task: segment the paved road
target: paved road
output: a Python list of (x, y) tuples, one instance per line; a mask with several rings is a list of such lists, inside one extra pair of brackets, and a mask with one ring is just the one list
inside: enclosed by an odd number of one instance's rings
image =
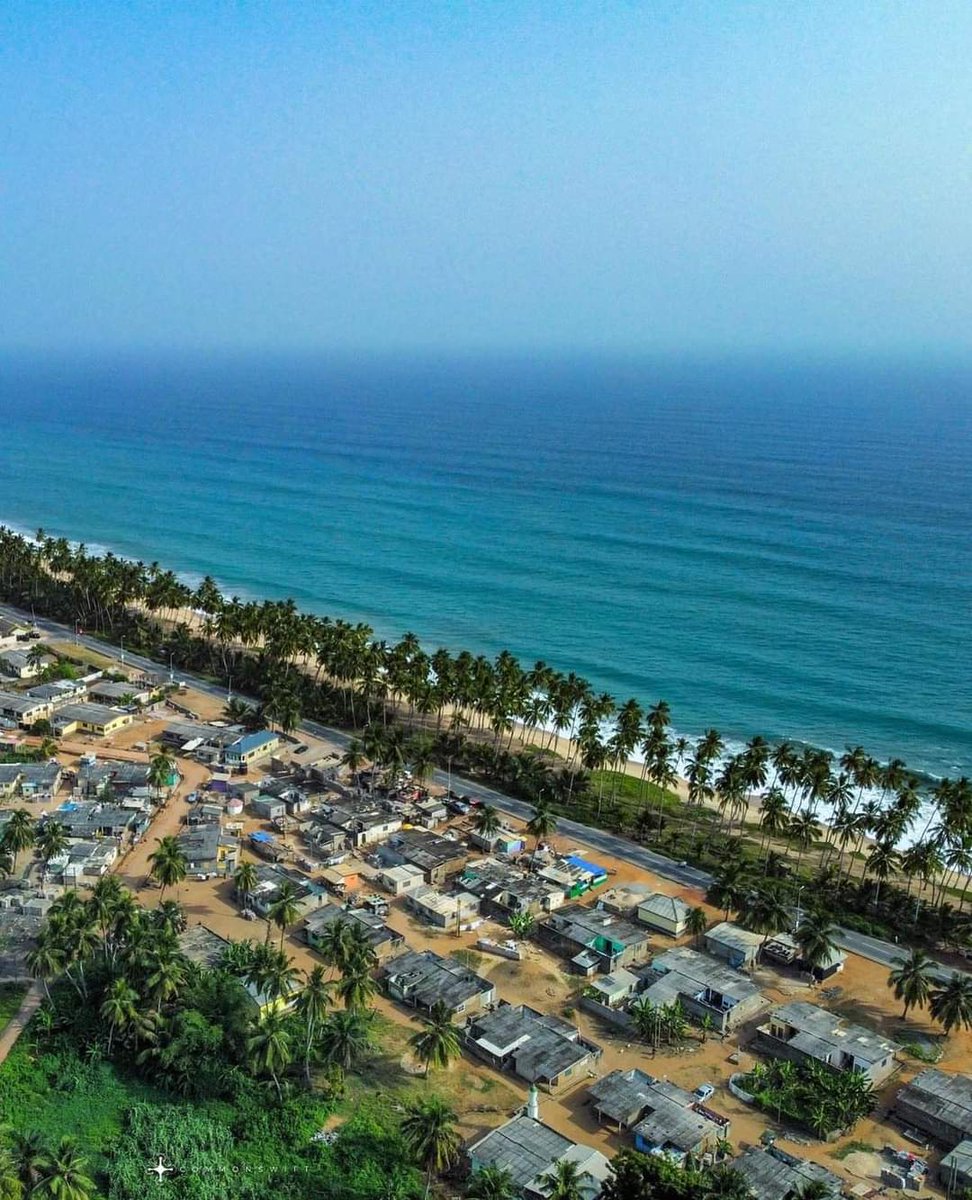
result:
[[(626, 838), (563, 818), (558, 818), (558, 833), (573, 837), (611, 857), (649, 871), (680, 886), (707, 889), (713, 878), (708, 872), (680, 863), (634, 843)], [(527, 820), (532, 814), (531, 806), (483, 784), (437, 770), (432, 776), (436, 783), (487, 802), (503, 812)], [(835, 940), (843, 948), (891, 968), (906, 957), (908, 948), (841, 928)], [(75, 636), (69, 627), (38, 617), (35, 625), (44, 632), (62, 640), (76, 640), (90, 649), (121, 662), (122, 652), (118, 648), (86, 635)], [(347, 733), (310, 720), (301, 724), (301, 730), (344, 749), (352, 737)], [(219, 698), (225, 697), (227, 689), (183, 672), (177, 672), (175, 678), (185, 680), (198, 690)], [(164, 664), (124, 651), (124, 662), (150, 673), (164, 672)], [(0, 613), (19, 620), (29, 619), (23, 611), (0, 605)], [(934, 978), (945, 981), (953, 973), (938, 963)], [(255, 704), (255, 698), (240, 697)]]

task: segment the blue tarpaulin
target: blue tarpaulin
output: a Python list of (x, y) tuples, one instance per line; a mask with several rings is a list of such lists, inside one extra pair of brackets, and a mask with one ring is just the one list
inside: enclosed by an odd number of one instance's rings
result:
[(598, 865), (586, 860), (577, 855), (572, 855), (567, 857), (567, 862), (571, 865), (579, 869), (584, 870), (590, 873), (596, 878), (602, 878), (607, 876), (607, 869)]

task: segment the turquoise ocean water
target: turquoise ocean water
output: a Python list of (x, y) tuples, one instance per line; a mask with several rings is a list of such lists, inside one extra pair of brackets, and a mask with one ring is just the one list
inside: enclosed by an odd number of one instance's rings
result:
[(609, 361), (336, 361), (248, 359), (4, 360), (0, 366), (0, 521), (29, 531), (37, 528), (172, 567), (194, 580), (211, 572), (229, 595), (294, 597), (300, 606), (368, 623), (388, 639), (412, 629), (428, 644), (492, 654), (507, 646), (523, 659), (577, 671), (620, 698), (668, 699), (679, 731), (692, 735), (711, 725), (731, 739), (788, 737), (841, 750), (850, 741), (934, 774), (972, 771), (972, 370), (955, 366)]

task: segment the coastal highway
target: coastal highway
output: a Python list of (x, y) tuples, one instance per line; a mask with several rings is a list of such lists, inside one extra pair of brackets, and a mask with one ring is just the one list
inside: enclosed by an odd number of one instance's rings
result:
[[(711, 874), (688, 865), (683, 865), (618, 835), (558, 817), (558, 833), (568, 838), (572, 837), (612, 857), (653, 873), (680, 886), (705, 890), (713, 880)], [(63, 641), (73, 641), (105, 656), (154, 674), (165, 671), (165, 665), (86, 635), (77, 635), (68, 627), (38, 616), (34, 624), (45, 634)], [(432, 776), (436, 784), (488, 803), (509, 815), (528, 821), (533, 811), (529, 804), (477, 782), (436, 769)], [(892, 968), (906, 957), (908, 948), (840, 927), (834, 940), (844, 949)], [(301, 723), (301, 730), (344, 750), (352, 737), (348, 733), (308, 720)], [(227, 689), (180, 670), (175, 677), (216, 698), (225, 698)], [(28, 623), (32, 618), (22, 610), (0, 605), (0, 614)], [(938, 963), (931, 976), (939, 981), (946, 981), (953, 973)], [(239, 697), (256, 705), (254, 697)]]

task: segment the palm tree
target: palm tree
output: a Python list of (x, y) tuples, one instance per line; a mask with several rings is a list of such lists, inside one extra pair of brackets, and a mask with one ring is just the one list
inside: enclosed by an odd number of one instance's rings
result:
[(823, 963), (829, 961), (837, 948), (834, 939), (838, 929), (823, 917), (807, 913), (794, 933), (794, 938), (800, 949), (802, 959), (806, 966), (812, 973)]
[(316, 966), (306, 974), (303, 988), (297, 999), (296, 1006), (297, 1013), (303, 1018), (305, 1029), (305, 1076), (309, 1086), (311, 1081), (310, 1070), (311, 1049), (318, 1031), (327, 1014), (330, 998), (331, 984), (326, 980), (323, 966)]
[(186, 969), (181, 959), (169, 953), (164, 953), (155, 957), (153, 964), (145, 980), (149, 993), (156, 1001), (156, 1011), (161, 1012), (162, 1005), (175, 998), (186, 983)]
[(14, 856), (13, 867), (16, 871), (20, 854), (33, 846), (35, 834), (33, 819), (27, 809), (16, 809), (10, 816), (0, 838), (0, 845)]
[(528, 833), (535, 838), (535, 845), (531, 861), (532, 866), (541, 841), (552, 835), (556, 831), (557, 825), (556, 818), (546, 803), (541, 801), (535, 807), (533, 816), (526, 826)]
[(582, 1189), (582, 1177), (577, 1161), (565, 1158), (557, 1162), (551, 1170), (541, 1176), (539, 1183), (543, 1189), (548, 1200), (584, 1200)]
[(116, 978), (110, 985), (100, 1009), (101, 1018), (109, 1023), (109, 1034), (107, 1052), (111, 1056), (112, 1041), (116, 1030), (123, 1029), (133, 1021), (137, 1012), (138, 994), (124, 978)]
[(279, 1101), (284, 1102), (278, 1075), (292, 1062), (293, 1054), (290, 1035), (283, 1016), (274, 1008), (266, 1013), (257, 1020), (247, 1041), (247, 1050), (253, 1069), (259, 1073), (266, 1073), (271, 1076), (277, 1092)]
[(931, 992), (929, 1009), (932, 1017), (942, 1025), (947, 1037), (957, 1025), (972, 1030), (972, 977), (954, 972), (945, 985), (936, 988)]
[(176, 838), (170, 835), (156, 840), (159, 846), (147, 859), (151, 864), (150, 875), (161, 884), (163, 898), (167, 887), (176, 886), (186, 878), (188, 866), (186, 857)]
[(359, 1059), (371, 1049), (368, 1018), (364, 1013), (358, 1010), (351, 1009), (332, 1013), (326, 1017), (320, 1029), (318, 1043), (323, 1061), (339, 1066), (344, 1071), (350, 1070)]
[(6, 1146), (0, 1145), (0, 1200), (22, 1200), (24, 1193), (23, 1185), (20, 1180), (12, 1154)]
[(359, 963), (351, 963), (335, 987), (335, 992), (348, 1010), (362, 1010), (367, 1008), (376, 991), (376, 984), (368, 969)]
[(233, 877), (234, 885), (237, 895), (242, 898), (244, 908), (248, 908), (254, 891), (257, 886), (259, 878), (256, 867), (251, 861), (243, 861), (237, 869)]
[(400, 1127), (403, 1138), (412, 1153), (427, 1170), (425, 1194), (429, 1194), (433, 1172), (442, 1172), (451, 1166), (459, 1157), (461, 1141), (456, 1125), (456, 1114), (441, 1098), (433, 1096), (408, 1105)]
[(297, 899), (296, 888), (290, 883), (285, 881), (279, 889), (276, 899), (270, 907), (268, 913), (269, 921), (276, 925), (280, 932), (280, 947), (283, 948), (283, 943), (287, 928), (296, 922), (300, 916), (300, 910)]
[(754, 932), (764, 934), (762, 946), (772, 934), (787, 927), (790, 917), (789, 912), (776, 892), (766, 888), (760, 888), (748, 895), (739, 914), (740, 923)]
[(888, 985), (893, 988), (895, 998), (904, 1003), (902, 1018), (906, 1018), (910, 1008), (914, 1007), (925, 1008), (932, 993), (932, 980), (931, 971), (935, 964), (921, 949), (916, 949), (889, 974)]
[(29, 1194), (38, 1200), (91, 1200), (95, 1195), (95, 1183), (87, 1172), (87, 1159), (82, 1153), (77, 1139), (70, 1136), (63, 1136), (47, 1158), (40, 1181)]
[(686, 929), (695, 940), (696, 947), (700, 947), (709, 923), (707, 914), (703, 908), (699, 906), (689, 910), (686, 920)]
[(454, 1059), (458, 1058), (461, 1052), (458, 1034), (452, 1020), (452, 1012), (442, 1000), (435, 1002), (429, 1012), (424, 1029), (417, 1031), (409, 1040), (417, 1059), (424, 1064), (426, 1077), (431, 1067), (444, 1068)]
[(477, 809), (473, 822), (475, 833), (488, 842), (497, 833), (501, 826), (500, 818), (497, 810), (492, 806), (485, 804)]
[(64, 825), (54, 819), (44, 822), (37, 832), (35, 842), (46, 869), (52, 860), (64, 852), (68, 844), (67, 833)]
[(150, 761), (148, 777), (149, 784), (155, 789), (156, 797), (160, 797), (163, 789), (167, 787), (172, 776), (176, 769), (175, 759), (165, 749), (159, 749), (153, 755)]
[(28, 953), (25, 960), (28, 972), (33, 979), (41, 979), (49, 1002), (51, 999), (49, 983), (61, 974), (65, 966), (65, 955), (48, 930), (43, 930), (38, 937), (34, 946)]
[(476, 1172), (471, 1178), (465, 1193), (467, 1200), (516, 1200), (518, 1193), (511, 1173), (504, 1168), (491, 1165)]
[(15, 1170), (26, 1196), (31, 1194), (40, 1181), (49, 1162), (49, 1153), (41, 1133), (36, 1130), (20, 1131), (14, 1130), (11, 1135), (11, 1153)]

